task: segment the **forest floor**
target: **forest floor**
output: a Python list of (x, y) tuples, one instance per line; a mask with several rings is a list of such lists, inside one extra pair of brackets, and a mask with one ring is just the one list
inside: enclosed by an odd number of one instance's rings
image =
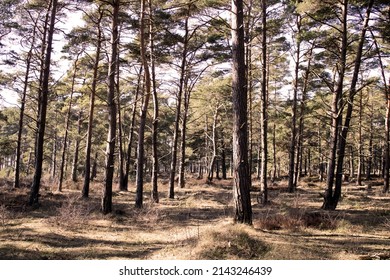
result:
[(29, 190), (26, 186), (16, 190), (11, 188), (12, 184), (4, 179), (0, 180), (0, 259), (270, 259), (304, 260), (313, 259), (390, 259), (390, 195), (384, 195), (377, 181), (367, 182), (365, 186), (344, 185), (342, 198), (336, 211), (324, 211), (320, 210), (324, 185), (313, 178), (304, 178), (295, 194), (286, 193), (287, 182), (282, 180), (271, 184), (269, 188), (270, 203), (265, 206), (260, 205), (256, 200), (258, 182), (254, 182), (252, 196), (253, 212), (253, 226), (235, 225), (232, 221), (232, 201), (231, 180), (216, 180), (211, 184), (206, 184), (204, 180), (190, 179), (185, 188), (176, 190), (176, 198), (172, 200), (167, 198), (168, 182), (160, 182), (160, 203), (154, 205), (150, 200), (150, 185), (146, 185), (144, 204), (143, 209), (134, 209), (134, 186), (127, 192), (115, 191), (113, 198), (113, 213), (104, 216), (99, 212), (102, 183), (92, 183), (90, 197), (87, 201), (80, 198), (80, 185), (66, 182), (63, 192), (59, 193), (46, 181), (41, 188), (40, 207), (33, 209), (26, 206)]

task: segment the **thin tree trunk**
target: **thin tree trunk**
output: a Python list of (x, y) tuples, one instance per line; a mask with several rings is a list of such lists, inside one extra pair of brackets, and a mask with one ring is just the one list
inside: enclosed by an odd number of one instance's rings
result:
[(253, 111), (252, 107), (253, 101), (252, 97), (253, 93), (253, 78), (252, 55), (252, 32), (253, 18), (252, 13), (253, 1), (249, 0), (247, 4), (247, 12), (246, 16), (247, 20), (245, 24), (245, 43), (246, 65), (246, 71), (248, 94), (248, 108), (249, 106), (248, 117), (249, 129), (248, 133), (249, 145), (249, 152), (248, 150), (249, 158), (249, 171), (252, 175), (253, 153)]
[(84, 180), (82, 195), (83, 198), (89, 198), (89, 191), (91, 175), (91, 157), (92, 139), (94, 116), (95, 99), (97, 87), (99, 68), (100, 57), (102, 41), (103, 34), (100, 25), (103, 18), (103, 11), (99, 8), (99, 17), (96, 23), (98, 33), (97, 36), (97, 44), (96, 48), (94, 65), (93, 70), (93, 78), (91, 87), (89, 109), (88, 122), (87, 135), (85, 157)]
[(111, 52), (108, 73), (108, 91), (107, 95), (108, 109), (108, 121), (109, 125), (107, 139), (105, 173), (105, 183), (101, 206), (101, 210), (103, 214), (109, 214), (112, 210), (112, 188), (113, 182), (115, 154), (116, 134), (116, 128), (117, 106), (115, 103), (115, 81), (118, 59), (118, 37), (119, 14), (120, 0), (114, 0), (112, 4), (113, 9), (112, 16), (112, 24), (111, 28), (112, 32), (111, 39)]
[[(120, 84), (120, 56), (119, 51), (117, 55), (116, 84), (115, 82), (117, 96), (118, 118), (118, 141), (119, 149), (118, 153), (119, 157), (119, 163), (118, 167), (119, 177), (119, 190), (123, 191), (127, 191), (126, 187), (124, 183), (125, 177), (125, 172), (124, 167), (125, 157), (123, 149), (123, 129), (122, 120), (121, 103)], [(118, 40), (118, 44), (119, 44), (120, 38), (120, 32), (119, 30)]]
[(44, 70), (42, 84), (42, 88), (40, 88), (40, 103), (38, 116), (37, 145), (36, 151), (35, 172), (32, 185), (28, 204), (31, 206), (39, 204), (39, 192), (42, 173), (42, 169), (44, 150), (44, 141), (46, 122), (47, 105), (48, 101), (49, 89), (49, 81), (50, 75), (51, 57), (52, 47), (56, 16), (57, 8), (57, 0), (52, 0), (50, 22), (48, 33), (48, 38), (46, 47), (46, 52), (44, 64)]
[[(360, 66), (363, 52), (363, 47), (365, 39), (365, 35), (367, 30), (370, 17), (371, 10), (374, 2), (374, 0), (369, 1), (361, 33), (359, 40), (359, 44), (356, 55), (353, 74), (349, 91), (348, 95), (347, 110), (345, 118), (345, 121), (341, 130), (341, 136), (339, 139), (336, 175), (336, 177), (334, 193), (330, 201), (324, 205), (324, 209), (333, 210), (337, 207), (338, 202), (341, 196), (342, 179), (343, 169), (343, 164), (346, 146), (347, 137), (349, 129), (352, 116), (353, 104), (353, 99), (357, 92), (356, 87), (360, 70)], [(344, 4), (344, 10), (345, 16), (343, 16), (344, 20), (343, 29), (343, 37), (346, 37), (341, 41), (345, 42), (345, 51), (343, 48), (343, 53), (344, 63), (346, 63), (347, 41), (347, 14), (348, 1), (346, 0)], [(343, 89), (343, 82), (341, 81), (340, 95), (341, 96)], [(344, 75), (344, 71), (342, 74)], [(340, 122), (341, 125), (341, 119)]]
[(155, 67), (154, 39), (155, 32), (154, 28), (154, 24), (152, 4), (152, 0), (149, 0), (150, 22), (149, 28), (150, 30), (150, 56), (152, 87), (152, 93), (154, 109), (153, 113), (152, 136), (152, 156), (153, 160), (152, 165), (152, 200), (157, 203), (159, 202), (158, 185), (158, 174), (159, 170), (158, 151), (158, 134), (159, 112), (159, 107), (157, 91)]
[[(297, 120), (297, 101), (299, 82), (300, 53), (301, 45), (301, 41), (297, 38), (296, 46), (295, 71), (293, 94), (292, 107), (292, 116), (291, 135), (289, 151), (289, 162), (288, 185), (288, 190), (291, 194), (296, 191), (296, 184), (295, 179), (297, 176), (295, 165), (295, 154), (299, 155), (299, 150), (297, 153), (296, 150), (298, 141), (297, 140), (297, 128), (296, 124)], [(298, 13), (296, 16), (297, 37), (300, 36), (301, 24), (301, 17)], [(298, 157), (296, 162), (299, 162)]]
[(186, 154), (185, 152), (186, 148), (187, 122), (189, 110), (189, 105), (191, 94), (191, 89), (188, 88), (188, 75), (190, 74), (187, 74), (184, 84), (185, 89), (184, 90), (184, 104), (182, 121), (181, 136), (181, 143), (180, 148), (181, 152), (179, 170), (179, 177), (178, 184), (180, 188), (184, 188), (185, 186), (185, 164)]
[[(385, 66), (384, 66), (380, 48), (376, 39), (376, 37), (371, 29), (370, 30), (371, 36), (374, 42), (380, 66), (382, 78), (384, 85), (384, 92), (386, 103), (385, 131), (385, 141), (383, 152), (383, 158), (382, 175), (384, 179), (383, 188), (383, 193), (389, 192), (390, 178), (390, 170), (389, 172), (390, 164), (390, 88), (387, 82), (385, 71)], [(389, 83), (390, 85), (390, 78)]]
[(362, 99), (363, 101), (362, 94), (360, 94), (359, 103), (359, 120), (358, 139), (358, 164), (357, 177), (356, 184), (359, 186), (363, 185), (362, 184), (362, 175), (363, 153), (363, 149), (362, 128), (362, 113), (363, 109), (362, 104), (363, 106)]
[(208, 170), (207, 183), (211, 183), (213, 178), (213, 172), (215, 164), (217, 153), (217, 140), (216, 129), (218, 116), (219, 110), (219, 105), (217, 105), (217, 107), (215, 110), (213, 118), (212, 135), (211, 141), (212, 141), (213, 148), (213, 152)]
[(79, 113), (78, 122), (78, 127), (77, 132), (78, 130), (77, 138), (75, 142), (74, 153), (73, 161), (72, 166), (72, 180), (73, 182), (77, 182), (78, 168), (79, 151), (80, 143), (81, 132), (82, 122), (82, 112), (80, 109)]
[(130, 166), (132, 165), (131, 157), (132, 147), (134, 135), (134, 130), (136, 114), (137, 107), (138, 101), (138, 97), (140, 92), (140, 88), (142, 73), (142, 65), (139, 70), (137, 85), (134, 98), (131, 115), (131, 121), (128, 139), (128, 144), (126, 158), (125, 171), (125, 175), (123, 183), (124, 184), (123, 189), (128, 190), (128, 182), (130, 170)]
[(350, 179), (349, 177), (350, 182), (353, 178), (354, 176), (354, 154), (352, 145), (349, 146), (350, 150), (350, 158), (349, 169), (350, 167), (349, 175)]
[(57, 189), (60, 193), (62, 190), (62, 185), (63, 181), (64, 173), (65, 158), (67, 150), (67, 145), (68, 137), (70, 122), (71, 112), (73, 101), (73, 97), (75, 85), (76, 76), (77, 72), (77, 66), (79, 58), (80, 53), (78, 53), (74, 63), (74, 70), (72, 78), (71, 90), (66, 118), (65, 131), (65, 133), (63, 141), (63, 147), (61, 160), (60, 169), (60, 174)]
[(94, 158), (94, 160), (92, 166), (92, 170), (90, 176), (90, 181), (92, 181), (96, 178), (97, 174), (97, 164), (98, 158), (98, 154), (96, 151)]
[(268, 128), (268, 116), (267, 112), (268, 104), (267, 81), (267, 27), (266, 0), (262, 0), (262, 58), (262, 73), (261, 96), (261, 128), (262, 132), (261, 139), (262, 148), (261, 155), (261, 163), (260, 184), (262, 200), (264, 204), (268, 203), (268, 197), (267, 174), (268, 150), (267, 132)]
[(372, 167), (373, 153), (373, 124), (371, 120), (370, 123), (370, 131), (368, 149), (367, 167), (366, 174), (366, 180), (371, 180)]
[[(57, 168), (56, 170), (57, 164), (57, 154), (58, 146), (57, 141), (58, 143), (57, 134), (57, 127), (55, 127), (54, 130), (53, 140), (52, 147), (51, 159), (50, 174), (52, 180), (54, 180), (56, 176)], [(57, 111), (55, 114), (55, 120), (57, 123)]]
[(27, 55), (26, 64), (26, 70), (24, 79), (24, 83), (23, 90), (21, 96), (21, 104), (19, 116), (19, 126), (17, 138), (16, 158), (15, 161), (14, 184), (14, 188), (20, 188), (20, 163), (22, 156), (21, 148), (24, 120), (26, 99), (28, 87), (31, 64), (33, 51), (35, 47), (35, 43), (37, 26), (37, 21), (35, 21), (32, 36), (32, 41), (30, 49)]
[(177, 160), (177, 150), (179, 134), (179, 125), (181, 113), (181, 106), (184, 89), (185, 80), (186, 76), (187, 62), (188, 44), (189, 38), (189, 15), (192, 3), (188, 5), (187, 15), (185, 19), (184, 28), (183, 44), (182, 59), (180, 69), (179, 92), (178, 92), (176, 108), (176, 112), (174, 128), (174, 132), (172, 148), (172, 154), (170, 171), (169, 184), (169, 198), (173, 199), (175, 194), (174, 187), (176, 170)]
[(151, 80), (149, 66), (147, 58), (146, 41), (147, 40), (145, 34), (146, 28), (146, 24), (147, 19), (145, 18), (147, 13), (146, 0), (141, 0), (140, 23), (140, 45), (141, 58), (144, 70), (144, 77), (145, 83), (143, 103), (141, 109), (139, 129), (138, 138), (137, 161), (136, 182), (136, 197), (135, 206), (138, 208), (142, 208), (143, 204), (143, 185), (144, 161), (145, 163), (144, 154), (144, 140), (147, 112), (149, 102), (151, 93)]
[(222, 175), (222, 179), (226, 180), (227, 179), (227, 175), (226, 160), (226, 155), (225, 146), (223, 140), (222, 141), (222, 146), (221, 159), (222, 163), (221, 161)]

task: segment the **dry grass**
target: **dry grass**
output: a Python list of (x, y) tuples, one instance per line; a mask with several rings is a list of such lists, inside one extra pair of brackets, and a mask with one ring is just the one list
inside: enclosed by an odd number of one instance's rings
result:
[(7, 259), (387, 259), (386, 252), (390, 250), (390, 197), (379, 192), (375, 184), (369, 189), (352, 185), (344, 187), (343, 196), (337, 211), (330, 212), (319, 210), (323, 201), (318, 194), (323, 191), (321, 183), (305, 178), (295, 194), (286, 193), (286, 182), (279, 181), (270, 186), (269, 194), (270, 204), (265, 206), (259, 205), (256, 199), (257, 184), (255, 181), (252, 199), (253, 205), (253, 227), (232, 224), (231, 191), (231, 181), (217, 181), (212, 184), (205, 184), (205, 180), (191, 179), (184, 189), (176, 189), (176, 199), (167, 198), (168, 187), (167, 182), (160, 182), (160, 204), (153, 203), (150, 199), (150, 185), (145, 186), (144, 206), (141, 210), (134, 207), (134, 186), (130, 187), (128, 192), (122, 192), (115, 189), (113, 199), (113, 213), (104, 216), (100, 212), (100, 199), (102, 187), (101, 182), (92, 182), (90, 199), (80, 199), (80, 186), (65, 182), (63, 192), (57, 192), (52, 182), (45, 181), (41, 189), (41, 207), (34, 209), (26, 207), (28, 188), (12, 189), (7, 181), (0, 181), (0, 259)]
[(10, 213), (5, 205), (1, 204), (3, 205), (0, 205), (0, 219), (2, 227), (5, 227), (7, 224), (7, 222), (10, 216)]
[(199, 240), (195, 249), (195, 257), (199, 259), (217, 260), (224, 259), (241, 259), (246, 260), (263, 258), (270, 249), (269, 245), (259, 239), (256, 232), (251, 228), (241, 225), (233, 225), (231, 224), (204, 232)]

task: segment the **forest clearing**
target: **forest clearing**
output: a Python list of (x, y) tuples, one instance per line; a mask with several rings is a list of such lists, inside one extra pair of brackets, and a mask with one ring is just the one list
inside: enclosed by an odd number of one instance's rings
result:
[(45, 185), (41, 200), (43, 205), (36, 209), (26, 208), (27, 189), (12, 190), (3, 179), (1, 183), (0, 212), (0, 259), (140, 259), (146, 260), (159, 259), (245, 259), (262, 259), (321, 260), (390, 259), (390, 195), (381, 193), (373, 180), (364, 186), (347, 185), (339, 209), (331, 212), (320, 210), (322, 199), (318, 194), (324, 190), (320, 182), (314, 182), (315, 178), (305, 178), (295, 194), (291, 194), (286, 191), (287, 181), (277, 181), (270, 185), (270, 204), (264, 207), (256, 201), (256, 190), (252, 191), (253, 213), (253, 227), (233, 224), (232, 215), (232, 180), (218, 180), (211, 184), (205, 184), (203, 180), (192, 179), (185, 188), (177, 190), (177, 198), (173, 200), (167, 198), (168, 187), (166, 183), (161, 184), (161, 200), (159, 204), (152, 203), (149, 197), (150, 189), (145, 190), (145, 207), (141, 209), (133, 208), (135, 191), (122, 192), (118, 190), (114, 192), (114, 211), (107, 216), (100, 213), (101, 183), (93, 183), (89, 200), (82, 200), (76, 185), (69, 184), (62, 194)]

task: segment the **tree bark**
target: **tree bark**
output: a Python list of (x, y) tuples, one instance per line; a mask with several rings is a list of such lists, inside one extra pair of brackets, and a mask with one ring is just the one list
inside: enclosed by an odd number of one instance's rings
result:
[[(348, 94), (347, 110), (344, 123), (341, 129), (341, 137), (339, 138), (337, 160), (335, 187), (333, 195), (330, 197), (328, 192), (323, 208), (329, 210), (335, 210), (341, 195), (343, 164), (345, 154), (346, 144), (349, 129), (352, 116), (353, 106), (353, 100), (356, 94), (357, 94), (356, 87), (360, 70), (360, 66), (363, 52), (363, 47), (370, 17), (370, 15), (374, 0), (370, 0), (368, 4), (361, 34), (359, 39), (359, 43), (356, 55), (353, 74)], [(341, 72), (344, 77), (345, 70), (347, 47), (347, 13), (348, 1), (345, 0), (343, 11), (343, 38), (342, 43), (345, 48), (342, 48), (342, 57), (344, 60), (344, 71)], [(343, 88), (343, 77), (341, 77), (341, 82), (338, 86), (338, 90), (341, 97)], [(341, 113), (340, 118), (339, 124), (341, 124)]]
[(244, 37), (243, 14), (243, 0), (232, 0), (232, 54), (233, 58), (232, 73), (232, 87), (233, 109), (233, 181), (234, 217), (234, 221), (238, 223), (252, 224), (252, 211), (250, 194), (251, 180), (248, 161), (248, 144), (247, 95), (245, 69), (245, 56)]
[(138, 74), (137, 88), (136, 86), (136, 88), (131, 114), (131, 121), (128, 139), (128, 144), (126, 154), (125, 175), (123, 183), (124, 184), (123, 189), (128, 190), (128, 183), (130, 170), (130, 166), (132, 165), (131, 157), (133, 140), (134, 138), (134, 132), (136, 113), (138, 101), (138, 97), (140, 92), (141, 85), (140, 87), (141, 82), (142, 72), (142, 65)]
[(22, 140), (23, 129), (25, 110), (25, 106), (28, 87), (31, 64), (32, 59), (33, 51), (35, 47), (35, 43), (37, 26), (37, 21), (35, 21), (32, 36), (32, 41), (30, 49), (27, 55), (26, 64), (26, 71), (25, 73), (23, 89), (21, 97), (21, 105), (19, 115), (19, 126), (17, 138), (16, 158), (15, 161), (14, 184), (14, 188), (20, 188), (20, 163), (22, 156), (21, 148)]
[(390, 164), (390, 88), (389, 83), (390, 85), (390, 78), (388, 85), (385, 73), (385, 65), (384, 65), (379, 45), (375, 36), (372, 30), (370, 30), (371, 36), (374, 42), (378, 58), (378, 61), (380, 65), (381, 73), (384, 86), (384, 92), (386, 103), (385, 131), (385, 140), (383, 152), (383, 159), (382, 174), (384, 179), (383, 186), (383, 192), (385, 193), (389, 192), (390, 178), (390, 170), (389, 172)]
[(115, 81), (118, 59), (117, 53), (118, 53), (118, 37), (119, 14), (120, 0), (114, 0), (112, 3), (112, 24), (111, 28), (112, 32), (111, 39), (111, 52), (108, 73), (108, 92), (107, 96), (108, 110), (108, 119), (109, 125), (107, 139), (106, 153), (105, 176), (104, 182), (105, 182), (104, 190), (101, 205), (101, 210), (103, 214), (109, 214), (112, 210), (112, 189), (114, 170), (116, 137), (117, 107), (115, 100)]
[[(297, 102), (299, 82), (299, 78), (300, 58), (301, 43), (299, 38), (301, 29), (301, 17), (298, 13), (296, 16), (297, 36), (296, 48), (295, 69), (294, 74), (295, 72), (294, 81), (292, 107), (292, 114), (291, 135), (289, 151), (289, 161), (288, 184), (288, 192), (292, 193), (296, 191), (296, 184), (295, 179), (297, 175), (295, 168), (295, 157), (297, 145), (297, 124), (296, 126), (297, 118)], [(298, 159), (299, 151), (297, 154), (297, 162), (299, 161)]]
[(42, 86), (40, 89), (40, 100), (38, 117), (37, 142), (35, 168), (35, 172), (32, 185), (28, 204), (31, 206), (34, 205), (38, 205), (39, 201), (39, 195), (40, 185), (42, 173), (42, 169), (44, 150), (44, 141), (46, 122), (46, 117), (48, 100), (49, 90), (49, 81), (50, 75), (51, 57), (52, 47), (56, 16), (57, 8), (57, 0), (53, 0), (51, 7), (50, 24), (49, 26), (44, 65), (44, 69), (42, 82)]
[(172, 147), (171, 168), (170, 166), (169, 189), (169, 198), (173, 199), (175, 194), (174, 188), (177, 160), (177, 150), (179, 134), (179, 125), (181, 113), (181, 107), (185, 81), (186, 76), (187, 62), (188, 47), (189, 35), (189, 19), (191, 6), (192, 4), (190, 3), (187, 9), (187, 13), (184, 24), (183, 48), (181, 64), (180, 68), (180, 72), (179, 89), (177, 97), (176, 110), (173, 141)]
[(62, 185), (63, 181), (64, 173), (65, 158), (67, 150), (67, 145), (68, 137), (70, 122), (71, 112), (73, 101), (73, 97), (75, 85), (76, 76), (77, 72), (77, 66), (80, 53), (78, 53), (74, 63), (74, 70), (72, 78), (71, 91), (69, 99), (67, 114), (66, 116), (65, 133), (63, 141), (63, 147), (61, 160), (60, 169), (60, 174), (57, 189), (60, 192), (62, 192)]
[(216, 130), (218, 115), (219, 109), (219, 105), (217, 105), (217, 107), (215, 110), (213, 118), (212, 135), (211, 142), (212, 140), (213, 149), (213, 153), (210, 162), (208, 170), (207, 183), (211, 183), (213, 178), (213, 172), (216, 160), (217, 154), (217, 139)]
[(344, 82), (344, 78), (346, 69), (347, 45), (348, 45), (347, 38), (347, 20), (348, 0), (344, 0), (342, 7), (341, 24), (341, 44), (340, 49), (339, 70), (339, 74), (336, 88), (333, 93), (331, 113), (332, 122), (331, 125), (331, 139), (328, 160), (327, 189), (324, 198), (324, 202), (321, 208), (328, 210), (334, 210), (337, 205), (339, 197), (339, 192), (335, 193), (333, 191), (334, 182), (336, 166), (336, 155), (338, 150), (339, 134), (342, 120), (342, 116), (339, 111), (342, 106), (342, 98)]
[(152, 156), (153, 160), (152, 165), (152, 200), (157, 203), (159, 202), (158, 183), (159, 162), (158, 157), (158, 135), (159, 113), (159, 105), (157, 91), (155, 67), (154, 39), (155, 32), (154, 28), (154, 24), (152, 4), (152, 0), (149, 0), (150, 22), (149, 28), (150, 30), (150, 56), (152, 87), (152, 93), (154, 109), (153, 113), (152, 134)]
[(261, 199), (264, 204), (268, 203), (268, 195), (267, 174), (268, 152), (268, 142), (267, 138), (268, 122), (268, 115), (267, 111), (268, 105), (267, 79), (267, 27), (266, 0), (262, 0), (262, 71), (261, 94), (261, 162), (260, 181)]
[(89, 198), (89, 192), (91, 176), (91, 159), (92, 139), (94, 116), (95, 99), (97, 87), (99, 68), (100, 57), (102, 41), (103, 34), (100, 25), (103, 18), (103, 11), (99, 8), (99, 17), (96, 23), (97, 29), (97, 44), (96, 48), (94, 65), (93, 70), (93, 78), (91, 87), (89, 109), (88, 122), (87, 135), (85, 157), (84, 180), (82, 194), (82, 198)]
[(78, 168), (79, 151), (80, 143), (81, 132), (82, 122), (82, 112), (80, 109), (79, 113), (78, 122), (78, 126), (77, 133), (78, 131), (76, 142), (75, 140), (74, 154), (72, 166), (72, 180), (73, 182), (77, 182)]
[(147, 26), (146, 25), (146, 15), (147, 13), (146, 0), (141, 0), (140, 23), (140, 45), (141, 58), (144, 70), (144, 78), (145, 82), (143, 103), (141, 109), (139, 129), (138, 137), (137, 160), (136, 183), (136, 195), (135, 206), (138, 208), (142, 208), (143, 204), (143, 184), (144, 162), (145, 164), (144, 155), (144, 140), (147, 112), (149, 102), (151, 93), (151, 80), (148, 59), (147, 61), (146, 38), (145, 31)]

